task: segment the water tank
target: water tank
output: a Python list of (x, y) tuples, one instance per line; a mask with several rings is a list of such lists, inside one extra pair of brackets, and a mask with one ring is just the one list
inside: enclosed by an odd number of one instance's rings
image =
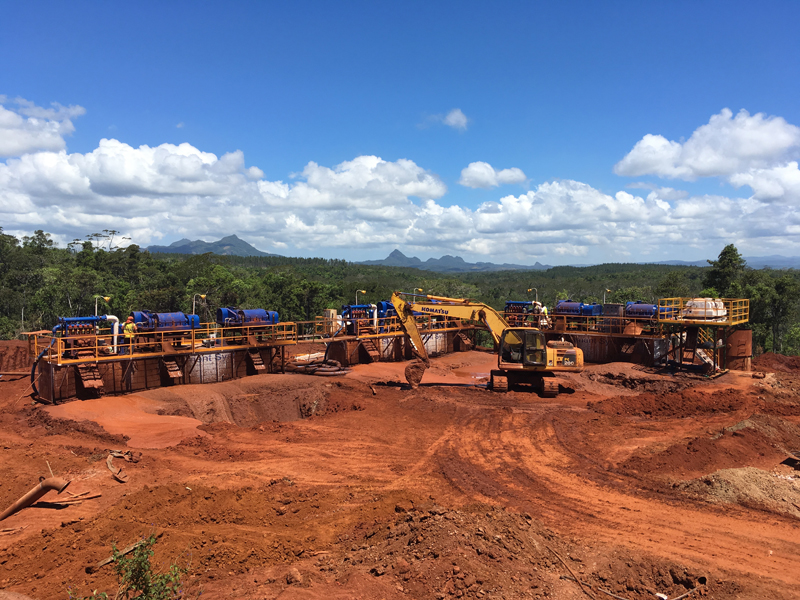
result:
[(727, 337), (726, 356), (727, 362), (725, 366), (730, 369), (749, 371), (751, 370), (752, 353), (752, 331), (748, 329), (740, 329), (734, 331)]

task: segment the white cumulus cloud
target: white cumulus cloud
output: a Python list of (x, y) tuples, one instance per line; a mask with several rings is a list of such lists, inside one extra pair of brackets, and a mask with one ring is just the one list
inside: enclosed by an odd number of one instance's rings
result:
[(701, 177), (728, 177), (755, 168), (767, 168), (786, 158), (788, 152), (800, 148), (800, 128), (790, 124), (780, 117), (768, 117), (760, 113), (751, 116), (746, 110), (741, 110), (735, 117), (728, 108), (711, 117), (709, 123), (698, 128), (684, 144), (671, 141), (660, 135), (646, 134), (614, 168), (616, 174), (629, 176), (654, 175), (691, 181)]
[(527, 180), (524, 172), (518, 168), (511, 168), (499, 170), (495, 170), (489, 163), (479, 161), (470, 163), (466, 168), (461, 171), (461, 176), (458, 183), (463, 186), (473, 188), (483, 188), (485, 189), (505, 184), (512, 184), (523, 183)]
[[(726, 176), (733, 185), (754, 189), (750, 197), (696, 196), (676, 188), (643, 185), (607, 194), (583, 182), (563, 180), (542, 183), (524, 194), (499, 196), (475, 208), (447, 201), (447, 187), (437, 175), (410, 159), (389, 160), (366, 154), (331, 166), (310, 162), (283, 181), (266, 180), (260, 167), (248, 166), (241, 150), (219, 156), (185, 143), (134, 147), (115, 139), (102, 139), (91, 153), (68, 153), (65, 149), (31, 150), (0, 163), (0, 221), (5, 232), (27, 234), (43, 228), (63, 243), (101, 229), (116, 229), (142, 246), (163, 238), (218, 239), (233, 232), (263, 250), (334, 256), (356, 249), (366, 256), (399, 246), (405, 251), (435, 255), (464, 254), (486, 260), (529, 264), (544, 257), (581, 257), (581, 262), (665, 257), (664, 249), (693, 247), (711, 257), (731, 241), (744, 252), (800, 254), (800, 213), (791, 199), (800, 194), (797, 162), (753, 163)], [(485, 187), (526, 181), (520, 169), (495, 170), (491, 165), (477, 161), (462, 171), (461, 185)], [(31, 117), (14, 110), (18, 118), (44, 118), (49, 115)]]
[(460, 108), (454, 108), (445, 114), (439, 114), (429, 115), (418, 127), (424, 128), (433, 124), (443, 124), (454, 129), (462, 131), (466, 131), (470, 121)]
[(465, 114), (458, 108), (454, 108), (444, 116), (443, 120), (444, 124), (450, 127), (461, 130), (467, 130), (468, 120)]
[(790, 202), (797, 204), (800, 199), (800, 172), (797, 161), (792, 161), (784, 165), (761, 169), (750, 169), (749, 171), (732, 175), (729, 179), (736, 188), (747, 185), (753, 190), (755, 199), (767, 201)]
[(64, 138), (74, 132), (73, 118), (85, 114), (85, 109), (79, 106), (63, 106), (54, 102), (51, 108), (40, 107), (29, 101), (22, 98), (17, 98), (9, 102), (5, 96), (0, 96), (0, 157), (16, 157), (31, 152), (42, 150), (58, 151), (67, 147)]

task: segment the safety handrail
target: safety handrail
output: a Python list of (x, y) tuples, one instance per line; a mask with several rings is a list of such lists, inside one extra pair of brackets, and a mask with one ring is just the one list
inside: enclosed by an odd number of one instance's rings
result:
[(297, 324), (293, 322), (285, 322), (272, 325), (247, 325), (235, 327), (221, 327), (214, 323), (203, 324), (199, 328), (177, 331), (148, 331), (134, 333), (130, 339), (123, 334), (104, 333), (79, 335), (63, 335), (56, 333), (48, 335), (36, 334), (32, 342), (32, 347), (37, 354), (42, 353), (41, 360), (59, 365), (118, 360), (124, 358), (216, 352), (219, 348), (249, 345), (254, 338), (256, 344), (277, 345), (292, 345), (298, 342)]
[(678, 324), (684, 323), (695, 324), (701, 324), (705, 323), (730, 326), (749, 323), (749, 299), (720, 298), (677, 297), (660, 299), (658, 303), (659, 321), (663, 323)]

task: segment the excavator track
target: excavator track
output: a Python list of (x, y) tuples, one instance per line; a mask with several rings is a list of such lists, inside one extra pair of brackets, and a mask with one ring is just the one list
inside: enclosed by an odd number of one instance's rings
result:
[(490, 378), (490, 387), (492, 391), (499, 392), (508, 392), (508, 377), (499, 373), (492, 371)]
[(551, 398), (557, 397), (559, 393), (559, 384), (557, 379), (553, 377), (543, 377), (542, 380), (541, 393), (542, 397)]

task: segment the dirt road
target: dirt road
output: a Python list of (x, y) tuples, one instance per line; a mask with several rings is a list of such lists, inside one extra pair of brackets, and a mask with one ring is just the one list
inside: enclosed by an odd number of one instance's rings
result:
[[(659, 373), (627, 364), (595, 365), (564, 379), (559, 398), (546, 400), (525, 392), (493, 393), (480, 387), (493, 363), (490, 355), (473, 351), (437, 358), (417, 390), (401, 384), (404, 363), (362, 365), (336, 380), (300, 375), (264, 375), (216, 385), (179, 387), (48, 407), (30, 405), (25, 380), (0, 382), (0, 509), (5, 507), (50, 473), (72, 480), (70, 493), (97, 492), (103, 496), (63, 508), (53, 504), (25, 509), (0, 523), (0, 572), (0, 588), (38, 598), (67, 598), (69, 585), (77, 596), (116, 588), (110, 566), (90, 576), (84, 569), (109, 555), (112, 541), (123, 547), (150, 532), (160, 533), (155, 562), (188, 561), (187, 592), (209, 598), (573, 598), (593, 597), (652, 598), (659, 592), (673, 598), (695, 588), (694, 598), (800, 598), (800, 475), (790, 453), (800, 451), (800, 377), (794, 367), (754, 380), (749, 373), (730, 373), (713, 381)], [(122, 463), (129, 483), (116, 482), (105, 464), (109, 449), (141, 451), (139, 463)]]

